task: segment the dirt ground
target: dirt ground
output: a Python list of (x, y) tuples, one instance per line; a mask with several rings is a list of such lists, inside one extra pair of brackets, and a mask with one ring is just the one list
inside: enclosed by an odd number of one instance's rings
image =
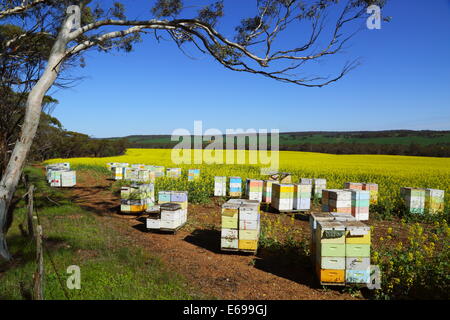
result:
[[(130, 215), (119, 214), (119, 198), (109, 188), (114, 182), (79, 171), (78, 186), (70, 190), (74, 202), (94, 214), (106, 224), (117, 230), (118, 234), (131, 240), (136, 244), (162, 260), (166, 267), (181, 275), (197, 290), (206, 296), (224, 299), (364, 299), (360, 296), (353, 296), (341, 288), (322, 288), (317, 282), (309, 261), (305, 259), (294, 262), (284, 259), (281, 253), (260, 249), (256, 256), (247, 254), (225, 253), (220, 251), (220, 204), (214, 202), (206, 205), (189, 205), (188, 214), (189, 223), (175, 234), (148, 232), (145, 227), (145, 219)], [(305, 238), (309, 238), (309, 227), (307, 218), (299, 217), (291, 220), (289, 216), (272, 213), (262, 212), (263, 218), (278, 220), (300, 229)], [(392, 222), (376, 222), (375, 237), (384, 233), (388, 227), (394, 227)]]

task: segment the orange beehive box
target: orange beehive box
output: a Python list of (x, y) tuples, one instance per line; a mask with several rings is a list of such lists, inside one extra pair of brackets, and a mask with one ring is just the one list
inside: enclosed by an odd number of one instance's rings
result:
[(343, 269), (320, 269), (319, 274), (319, 278), (321, 282), (332, 283), (344, 283), (345, 281), (345, 270)]

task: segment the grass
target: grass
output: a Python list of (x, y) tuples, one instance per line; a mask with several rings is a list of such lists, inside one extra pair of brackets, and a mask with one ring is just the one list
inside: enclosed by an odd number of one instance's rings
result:
[[(168, 271), (160, 260), (133, 244), (132, 241), (122, 236), (108, 226), (103, 219), (85, 211), (71, 203), (64, 191), (51, 188), (47, 185), (39, 168), (27, 168), (30, 180), (37, 185), (36, 198), (38, 214), (44, 231), (45, 255), (45, 268), (44, 295), (45, 299), (172, 299), (192, 299), (199, 298), (180, 276)], [(20, 234), (19, 224), (25, 220), (25, 209), (22, 204), (16, 211), (14, 223), (6, 238), (15, 260), (8, 270), (0, 274), (0, 299), (30, 299), (32, 290), (32, 277), (35, 270), (35, 243)], [(65, 287), (69, 275), (66, 271), (70, 265), (78, 265), (81, 270), (81, 290), (70, 290)], [(47, 200), (51, 196), (53, 203)]]

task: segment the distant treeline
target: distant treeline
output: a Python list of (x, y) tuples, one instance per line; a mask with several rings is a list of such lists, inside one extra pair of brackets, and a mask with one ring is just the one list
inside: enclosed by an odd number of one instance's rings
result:
[[(450, 157), (450, 143), (444, 143), (429, 145), (422, 145), (415, 143), (411, 143), (410, 145), (398, 144), (385, 144), (363, 143), (343, 143), (315, 143), (293, 144), (280, 144), (279, 150), (284, 151), (298, 151), (313, 152), (335, 154), (368, 154), (401, 155), (418, 156), (441, 157)], [(170, 142), (150, 143), (129, 142), (129, 147), (134, 148), (156, 148), (167, 149), (172, 148), (178, 143)], [(204, 143), (202, 148), (205, 148), (209, 143)], [(270, 148), (270, 142), (267, 147)]]
[[(41, 118), (36, 137), (33, 142), (32, 147), (28, 156), (28, 161), (42, 161), (53, 158), (90, 157), (104, 157), (120, 155), (124, 154), (129, 144), (127, 139), (95, 139), (83, 134), (65, 130), (57, 119), (43, 112)], [(12, 150), (18, 137), (19, 127), (12, 127), (10, 131), (0, 130), (0, 163), (0, 177), (6, 168)]]
[(56, 158), (89, 157), (104, 157), (115, 156), (124, 154), (129, 144), (126, 139), (98, 139), (92, 138), (85, 134), (65, 130), (61, 125), (57, 119), (45, 114), (41, 117), (41, 122), (38, 130), (37, 137), (34, 141), (32, 149), (30, 153), (29, 160), (42, 161), (47, 159)]
[(293, 151), (301, 151), (336, 154), (373, 154), (396, 155), (422, 156), (437, 157), (450, 157), (450, 143), (446, 143), (431, 145), (420, 145), (412, 142), (410, 145), (392, 144), (381, 144), (343, 143), (328, 143), (314, 144), (306, 143), (308, 144), (290, 145), (286, 145), (280, 146), (280, 150)]

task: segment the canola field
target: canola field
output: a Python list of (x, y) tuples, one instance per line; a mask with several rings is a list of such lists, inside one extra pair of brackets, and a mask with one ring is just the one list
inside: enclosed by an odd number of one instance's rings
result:
[[(299, 178), (327, 178), (327, 188), (343, 188), (344, 182), (370, 182), (379, 184), (379, 206), (385, 210), (394, 210), (400, 200), (400, 187), (432, 188), (445, 190), (445, 211), (449, 212), (450, 202), (449, 196), (450, 190), (450, 158), (442, 158), (380, 155), (338, 155), (290, 151), (279, 151), (279, 171), (292, 173), (293, 182), (297, 182)], [(203, 152), (199, 150), (192, 150), (191, 154), (192, 164), (174, 164), (172, 160), (172, 149), (128, 149), (125, 155), (113, 157), (91, 158), (52, 159), (44, 163), (68, 162), (75, 167), (82, 165), (104, 166), (109, 162), (125, 162), (131, 164), (161, 165), (167, 168), (176, 167), (183, 169), (183, 178), (176, 180), (164, 178), (157, 182), (156, 188), (171, 188), (175, 190), (188, 190), (194, 199), (200, 201), (213, 195), (214, 176), (239, 176), (243, 178), (257, 178), (264, 179), (260, 169), (267, 165), (249, 164), (206, 164), (205, 161), (201, 164), (194, 164), (194, 154)], [(194, 182), (188, 182), (186, 177), (188, 168), (201, 169), (201, 179)], [(244, 151), (247, 163), (251, 156), (248, 151)], [(212, 155), (203, 150), (204, 160)]]

